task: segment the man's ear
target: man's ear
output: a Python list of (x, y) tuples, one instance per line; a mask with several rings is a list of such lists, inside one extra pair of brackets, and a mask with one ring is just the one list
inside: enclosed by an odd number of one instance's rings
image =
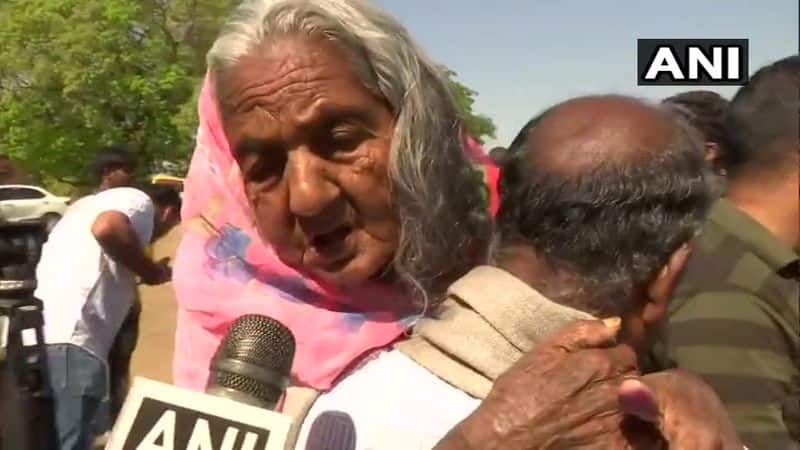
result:
[(169, 206), (164, 209), (162, 218), (164, 222), (170, 224), (168, 225), (173, 226), (180, 221), (180, 209), (173, 206)]
[(724, 167), (723, 155), (719, 144), (715, 142), (705, 142), (705, 159), (714, 172), (724, 176), (727, 175), (726, 169)]
[(675, 289), (685, 268), (691, 253), (692, 248), (690, 243), (685, 243), (672, 253), (667, 263), (649, 285), (647, 290), (648, 296), (648, 302), (644, 308), (642, 317), (645, 322), (650, 323), (656, 323), (666, 318), (669, 305)]
[(718, 143), (708, 141), (710, 142), (705, 142), (705, 160), (710, 163), (714, 165), (718, 164), (720, 162), (721, 156), (720, 148)]

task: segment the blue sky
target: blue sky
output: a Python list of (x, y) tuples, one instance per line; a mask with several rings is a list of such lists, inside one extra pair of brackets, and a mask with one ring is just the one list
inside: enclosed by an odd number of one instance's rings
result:
[[(751, 72), (766, 63), (798, 52), (798, 0), (500, 0), (376, 0), (379, 4), (396, 16), (433, 58), (457, 71), (460, 81), (479, 92), (475, 110), (491, 115), (498, 127), (497, 140), (487, 142), (487, 146), (507, 145), (528, 119), (544, 108), (567, 98), (583, 94), (613, 92), (657, 99), (689, 89), (685, 87), (636, 87), (636, 38), (749, 38)], [(735, 87), (711, 88), (728, 97), (735, 91)]]

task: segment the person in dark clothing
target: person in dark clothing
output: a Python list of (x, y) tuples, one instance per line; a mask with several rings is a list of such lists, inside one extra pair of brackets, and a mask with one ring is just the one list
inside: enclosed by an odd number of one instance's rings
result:
[(674, 95), (663, 100), (664, 104), (676, 106), (679, 111), (684, 114), (689, 123), (701, 132), (705, 140), (707, 159), (716, 170), (724, 174), (726, 161), (726, 153), (724, 143), (724, 131), (723, 120), (730, 102), (715, 92), (703, 90), (695, 90)]
[(727, 160), (726, 151), (724, 143), (725, 139), (723, 121), (730, 101), (715, 92), (703, 90), (695, 90), (674, 95), (663, 100), (662, 104), (673, 107), (680, 114), (696, 129), (701, 133), (705, 142), (706, 160), (710, 165), (716, 177), (711, 180), (715, 197), (721, 197), (726, 190)]
[(727, 408), (744, 442), (752, 449), (800, 449), (800, 285), (800, 220), (799, 190), (800, 174), (798, 111), (800, 107), (800, 56), (791, 56), (761, 69), (735, 94), (725, 118), (724, 143), (728, 185), (727, 197), (717, 201), (701, 234), (694, 242), (694, 250), (670, 308), (670, 320), (664, 336), (659, 369), (675, 367), (696, 373), (714, 388)]

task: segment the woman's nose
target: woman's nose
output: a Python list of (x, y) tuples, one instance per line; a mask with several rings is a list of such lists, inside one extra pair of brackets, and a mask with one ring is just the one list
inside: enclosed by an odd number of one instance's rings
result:
[(326, 172), (325, 161), (309, 151), (299, 149), (289, 153), (287, 164), (288, 175), (289, 207), (293, 215), (304, 217), (313, 217), (323, 212), (328, 205), (340, 196), (340, 189), (329, 177)]

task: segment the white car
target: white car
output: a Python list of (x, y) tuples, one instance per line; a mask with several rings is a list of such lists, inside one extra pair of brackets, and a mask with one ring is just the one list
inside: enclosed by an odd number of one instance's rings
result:
[(0, 185), (0, 222), (8, 222), (12, 223), (41, 221), (48, 232), (52, 229), (68, 208), (71, 198), (56, 196), (39, 187), (26, 185)]

